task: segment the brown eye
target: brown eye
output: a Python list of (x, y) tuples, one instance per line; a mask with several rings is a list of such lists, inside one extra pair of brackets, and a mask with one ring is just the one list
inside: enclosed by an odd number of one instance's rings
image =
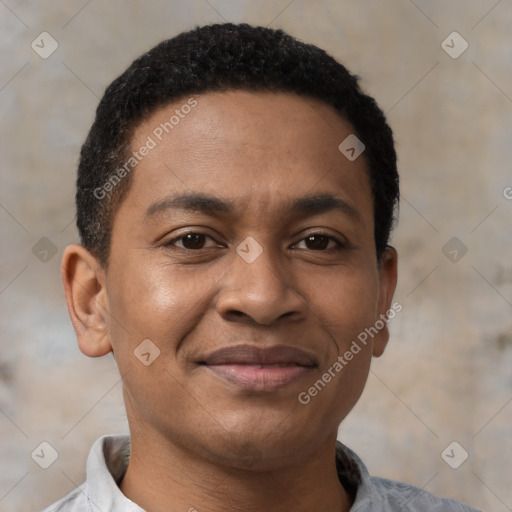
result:
[(210, 237), (204, 234), (191, 232), (182, 235), (173, 239), (166, 245), (174, 245), (180, 247), (184, 249), (193, 250), (197, 250), (205, 248), (207, 244), (208, 240), (214, 241)]
[(205, 235), (194, 233), (189, 233), (181, 238), (183, 247), (187, 249), (200, 249), (204, 247), (205, 241)]
[(328, 247), (329, 243), (329, 238), (325, 236), (321, 235), (313, 235), (304, 239), (306, 243), (307, 249), (318, 250), (324, 250)]
[(312, 234), (301, 240), (296, 246), (301, 249), (306, 249), (316, 251), (323, 251), (335, 248), (340, 248), (344, 245), (334, 238), (326, 235), (320, 234)]

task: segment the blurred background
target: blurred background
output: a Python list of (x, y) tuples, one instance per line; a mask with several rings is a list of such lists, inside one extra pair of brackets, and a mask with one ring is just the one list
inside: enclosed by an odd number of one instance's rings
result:
[[(453, 1), (431, 0), (272, 0), (102, 1), (97, 0), (39, 1), (0, 0), (1, 65), (0, 70), (1, 155), (0, 220), (0, 288), (1, 318), (0, 361), (0, 512), (38, 511), (81, 483), (85, 476), (85, 461), (92, 442), (102, 434), (127, 432), (119, 375), (112, 357), (90, 360), (79, 352), (68, 316), (58, 270), (64, 245), (78, 240), (74, 220), (74, 184), (78, 153), (105, 87), (139, 55), (160, 41), (199, 24), (232, 21), (282, 28), (301, 40), (321, 46), (362, 78), (362, 87), (378, 100), (395, 132), (402, 189), (400, 221), (392, 239), (400, 254), (398, 300), (404, 308), (391, 322), (392, 339), (384, 356), (374, 362), (364, 395), (340, 429), (339, 438), (361, 456), (373, 475), (403, 480), (434, 493), (460, 499), (486, 511), (512, 511), (512, 283), (512, 2), (508, 0)], [(37, 455), (42, 449), (58, 457), (46, 470)]]

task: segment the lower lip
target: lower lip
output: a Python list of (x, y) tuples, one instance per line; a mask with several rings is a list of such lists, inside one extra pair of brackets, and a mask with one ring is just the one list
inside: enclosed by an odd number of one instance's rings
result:
[(229, 382), (250, 391), (273, 391), (284, 387), (292, 383), (301, 379), (314, 368), (295, 365), (268, 365), (264, 366), (260, 365), (234, 364), (221, 364), (219, 365), (206, 365), (207, 368), (216, 375)]

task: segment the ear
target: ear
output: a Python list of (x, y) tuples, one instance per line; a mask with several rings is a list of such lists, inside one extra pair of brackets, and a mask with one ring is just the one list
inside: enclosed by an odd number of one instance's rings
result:
[(378, 357), (382, 355), (389, 339), (389, 331), (387, 325), (387, 321), (390, 316), (390, 310), (394, 314), (400, 310), (395, 310), (392, 306), (392, 301), (396, 287), (397, 281), (397, 265), (398, 257), (397, 252), (392, 246), (387, 246), (382, 255), (378, 263), (379, 267), (379, 290), (378, 307), (376, 323), (384, 322), (384, 325), (374, 339), (373, 348), (373, 356)]
[(105, 355), (112, 351), (108, 329), (109, 308), (107, 292), (105, 282), (105, 271), (96, 257), (81, 245), (73, 244), (65, 248), (61, 265), (61, 272), (69, 314), (76, 334), (79, 347), (84, 354), (91, 357), (97, 357)]

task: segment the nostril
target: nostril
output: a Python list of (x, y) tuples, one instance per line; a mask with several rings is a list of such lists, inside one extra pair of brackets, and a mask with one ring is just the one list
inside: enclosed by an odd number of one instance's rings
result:
[(227, 312), (224, 319), (230, 320), (235, 322), (246, 323), (250, 323), (254, 322), (254, 321), (251, 316), (244, 312), (239, 310), (232, 309)]

